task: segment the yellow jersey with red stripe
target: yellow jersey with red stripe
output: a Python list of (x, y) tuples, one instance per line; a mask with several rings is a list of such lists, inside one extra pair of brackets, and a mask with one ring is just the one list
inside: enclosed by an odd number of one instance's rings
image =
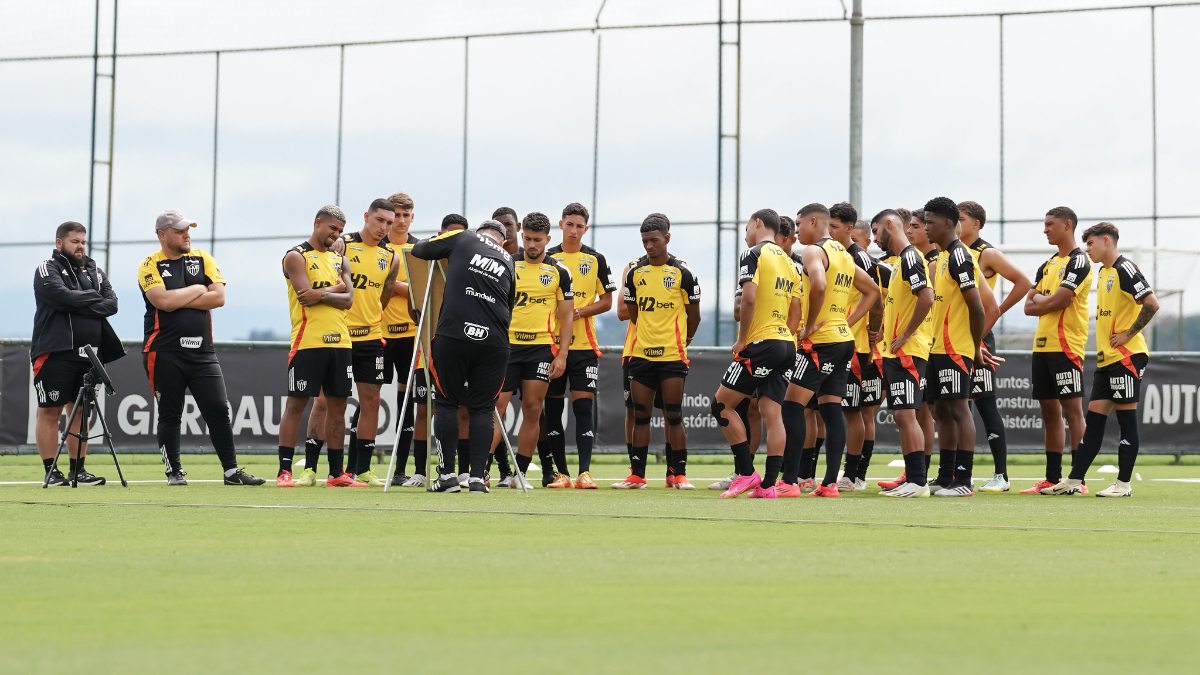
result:
[[(996, 248), (983, 239), (976, 239), (968, 248), (978, 267), (981, 255), (984, 251), (990, 248)], [(990, 277), (983, 275), (990, 288), (994, 290), (999, 279), (999, 275), (994, 272)], [(982, 266), (980, 270), (982, 273)]]
[(389, 275), (394, 256), (392, 249), (385, 240), (376, 245), (368, 245), (361, 239), (361, 232), (342, 234), (345, 247), (345, 256), (350, 265), (351, 282), (355, 289), (352, 307), (346, 312), (346, 321), (351, 341), (377, 340), (383, 337), (381, 328), (383, 311), (382, 300), (383, 289)]
[(825, 272), (826, 287), (822, 307), (818, 308), (814, 326), (820, 326), (810, 335), (806, 336), (806, 341), (813, 344), (834, 343), (853, 341), (854, 337), (847, 323), (853, 287), (855, 264), (850, 255), (841, 244), (830, 238), (826, 238), (812, 245), (822, 247), (827, 260)]
[(1088, 295), (1091, 284), (1091, 264), (1087, 257), (1078, 247), (1065, 256), (1054, 256), (1040, 266), (1035, 277), (1035, 287), (1042, 296), (1050, 296), (1060, 287), (1071, 291), (1075, 294), (1068, 307), (1040, 316), (1035, 336), (1034, 352), (1061, 352), (1081, 367), (1084, 350), (1088, 335)]
[(967, 306), (962, 292), (977, 288), (977, 281), (980, 275), (974, 258), (967, 247), (955, 238), (946, 250), (939, 254), (935, 263), (933, 321), (933, 330), (934, 343), (929, 353), (949, 355), (958, 362), (960, 367), (967, 372), (973, 371), (973, 361), (977, 346), (973, 343)]
[[(571, 274), (575, 308), (579, 308), (594, 304), (602, 295), (615, 291), (617, 286), (605, 257), (599, 252), (583, 244), (579, 252), (565, 252), (560, 244), (548, 250), (547, 255), (563, 265)], [(595, 316), (587, 316), (574, 321), (570, 350), (590, 350), (600, 357), (599, 344), (595, 330)]]
[(738, 280), (739, 288), (748, 281), (757, 284), (753, 317), (742, 316), (742, 321), (749, 321), (746, 342), (750, 343), (762, 340), (779, 340), (794, 341), (795, 337), (787, 323), (791, 300), (801, 297), (801, 288), (795, 264), (783, 249), (774, 243), (764, 241), (742, 253)]
[(624, 303), (637, 306), (637, 321), (630, 355), (652, 361), (686, 361), (687, 325), (686, 306), (700, 302), (700, 286), (685, 262), (671, 255), (665, 265), (652, 265), (646, 256), (639, 260), (626, 276), (624, 291)]
[(879, 346), (883, 358), (913, 358), (928, 359), (930, 344), (930, 334), (927, 327), (932, 325), (929, 312), (914, 335), (894, 353), (891, 349), (891, 342), (904, 331), (916, 309), (917, 294), (923, 289), (929, 287), (925, 260), (919, 251), (909, 244), (896, 258), (896, 267), (890, 275), (887, 298), (884, 302), (883, 340)]
[[(890, 279), (899, 269), (899, 264), (900, 257), (889, 249), (885, 249), (882, 256), (877, 261), (877, 274), (876, 281), (880, 284), (881, 302), (886, 307), (887, 298), (890, 292)], [(884, 339), (872, 346), (872, 353), (875, 360), (881, 359), (884, 348)]]
[[(291, 334), (289, 358), (297, 351), (302, 349), (327, 347), (338, 348), (351, 348), (346, 318), (347, 310), (337, 308), (322, 302), (306, 307), (300, 304), (294, 288), (287, 275), (285, 266), (285, 280), (287, 287), (291, 324)], [(307, 280), (311, 288), (325, 288), (337, 285), (341, 281), (342, 255), (330, 250), (317, 251), (306, 241), (292, 248), (304, 258)]]
[(1096, 325), (1097, 347), (1097, 367), (1104, 367), (1120, 360), (1132, 369), (1132, 363), (1127, 359), (1134, 354), (1148, 354), (1146, 341), (1140, 332), (1123, 345), (1115, 348), (1111, 346), (1109, 339), (1111, 335), (1126, 332), (1138, 317), (1142, 300), (1154, 292), (1136, 264), (1122, 256), (1118, 256), (1112, 267), (1102, 267), (1098, 270), (1096, 287), (1097, 293)]
[[(864, 249), (855, 242), (847, 250), (850, 254), (856, 266), (865, 271), (880, 288), (882, 298), (887, 283), (884, 279), (888, 274), (888, 268), (880, 266), (878, 262)], [(856, 353), (869, 354), (872, 350), (869, 341), (869, 312), (851, 328), (855, 341)], [(861, 293), (852, 287), (851, 296), (850, 314), (854, 312), (861, 298)]]
[[(416, 327), (415, 322), (411, 312), (409, 299), (398, 295), (393, 295), (387, 306), (383, 307), (382, 318), (382, 325), (383, 337), (387, 339), (415, 337)], [(396, 283), (408, 283), (407, 269), (403, 259), (404, 253), (412, 248), (418, 240), (410, 234), (406, 242), (398, 245), (388, 242), (399, 258), (397, 262), (398, 269)], [(423, 299), (417, 299), (418, 305)]]
[(539, 263), (527, 261), (522, 253), (513, 256), (514, 268), (516, 278), (515, 299), (509, 331), (509, 344), (546, 344), (557, 345), (559, 340), (559, 327), (557, 317), (558, 301), (573, 298), (571, 274), (567, 269), (547, 256)]

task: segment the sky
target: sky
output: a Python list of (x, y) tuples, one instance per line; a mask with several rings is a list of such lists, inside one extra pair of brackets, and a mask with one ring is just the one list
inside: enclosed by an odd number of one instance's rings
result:
[[(676, 224), (716, 219), (718, 29), (693, 26), (428, 41), (345, 48), (330, 48), (221, 54), (219, 104), (213, 99), (217, 60), (213, 54), (119, 58), (111, 228), (114, 241), (151, 240), (154, 216), (171, 207), (198, 221), (195, 245), (208, 250), (210, 236), (296, 235), (295, 240), (216, 244), (214, 252), (229, 283), (227, 306), (213, 315), (217, 339), (245, 339), (252, 330), (288, 332), (286, 290), (277, 265), (285, 248), (305, 238), (318, 207), (336, 201), (350, 214), (350, 231), (371, 199), (404, 190), (416, 199), (416, 230), (433, 230), (447, 212), (463, 212), (474, 225), (500, 205), (557, 216), (573, 200), (592, 208), (597, 245), (616, 269), (641, 253), (636, 229), (605, 226), (639, 222), (648, 212), (665, 212)], [(1194, 121), (1200, 93), (1200, 6), (1156, 9), (1156, 98), (1151, 96), (1150, 12), (1146, 9), (1009, 17), (1004, 20), (1004, 204), (1000, 204), (1000, 21), (994, 17), (887, 20), (872, 17), (952, 11), (1006, 11), (1081, 3), (865, 1), (863, 217), (896, 205), (914, 208), (937, 195), (983, 203), (990, 216), (1038, 222), (985, 227), (985, 239), (1031, 251), (1015, 257), (1030, 275), (1043, 257), (1040, 218), (1060, 203), (1075, 208), (1085, 227), (1101, 217), (1200, 215), (1200, 127)], [(831, 204), (848, 198), (849, 25), (833, 22), (746, 24), (741, 30), (741, 212), (734, 213), (733, 141), (727, 141), (723, 218), (739, 223), (760, 207), (791, 214), (808, 202)], [(122, 1), (118, 53), (223, 49), (592, 26), (600, 2), (271, 2), (256, 0), (163, 3)], [(0, 283), (17, 288), (0, 320), (0, 337), (29, 337), (34, 307), (29, 278), (53, 246), (53, 227), (66, 220), (87, 221), (92, 64), (87, 60), (0, 61), (0, 200), (8, 217), (0, 236), (9, 264), (0, 267)], [(9, 30), (0, 58), (91, 53), (93, 3), (78, 0), (0, 3), (0, 22)], [(734, 233), (725, 234), (720, 288), (713, 226), (677, 224), (671, 250), (691, 264), (705, 289), (705, 305), (731, 297)], [(107, 268), (123, 305), (113, 324), (124, 338), (140, 338), (144, 306), (134, 280), (137, 266), (155, 244), (114, 245)], [(718, 3), (610, 1), (601, 16), (603, 26), (711, 21)], [(744, 1), (744, 19), (841, 18), (841, 2)], [(1200, 310), (1194, 255), (1160, 257), (1157, 288), (1184, 288), (1188, 312)], [(1189, 236), (1200, 219), (1160, 219), (1159, 246), (1200, 251)], [(1150, 220), (1118, 221), (1126, 249), (1152, 244)], [(102, 86), (100, 149), (106, 154), (108, 96)], [(726, 96), (725, 132), (735, 133), (736, 96)], [(219, 107), (215, 207), (213, 212), (214, 109)], [(595, 155), (597, 40), (600, 44), (598, 151)], [(103, 237), (104, 203), (99, 198), (92, 238)], [(733, 91), (734, 50), (726, 48), (726, 84)], [(1157, 199), (1154, 192), (1154, 106), (1157, 110)], [(339, 73), (342, 77), (340, 181), (338, 169)], [(464, 209), (464, 97), (466, 124), (466, 197)], [(111, 23), (102, 25), (102, 43), (111, 40)]]

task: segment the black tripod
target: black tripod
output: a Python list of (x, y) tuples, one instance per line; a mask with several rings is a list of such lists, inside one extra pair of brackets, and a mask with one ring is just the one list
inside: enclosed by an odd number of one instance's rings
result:
[[(57, 470), (57, 460), (69, 437), (76, 437), (81, 447), (91, 439), (89, 424), (92, 411), (96, 408), (102, 431), (98, 437), (104, 437), (123, 486), (128, 488), (128, 483), (124, 477), (117, 459), (110, 432), (103, 415), (96, 406), (97, 386), (94, 368), (84, 375), (83, 384), (79, 391), (71, 414), (56, 450), (54, 461), (43, 482), (43, 488), (47, 488), (52, 471)], [(72, 488), (77, 487), (77, 471), (71, 471), (68, 477)], [(77, 417), (81, 419), (79, 432), (72, 432), (71, 429)]]

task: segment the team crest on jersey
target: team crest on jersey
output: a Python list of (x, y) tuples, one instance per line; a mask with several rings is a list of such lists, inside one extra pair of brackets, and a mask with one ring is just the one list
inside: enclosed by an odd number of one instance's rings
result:
[(186, 263), (186, 270), (189, 275), (194, 276), (198, 276), (200, 271), (200, 261), (197, 259), (189, 258)]
[(1111, 291), (1113, 286), (1114, 280), (1114, 279), (1110, 277), (1107, 282), (1107, 291)]
[(553, 277), (549, 274), (540, 274), (539, 279), (540, 283), (544, 286), (548, 286), (553, 282)]
[(592, 269), (592, 263), (585, 261), (580, 261), (579, 266), (578, 266), (581, 276), (587, 276)]
[(386, 270), (387, 266), (387, 260), (382, 257), (378, 257), (377, 260), (378, 265), (381, 271)]
[(674, 286), (676, 281), (674, 277), (670, 276), (665, 276), (662, 280), (663, 285), (667, 290), (671, 290)]

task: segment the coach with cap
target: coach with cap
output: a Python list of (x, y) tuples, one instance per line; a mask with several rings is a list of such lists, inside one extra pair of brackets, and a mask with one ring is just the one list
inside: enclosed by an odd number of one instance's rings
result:
[[(34, 388), (38, 399), (36, 438), (39, 454), (49, 475), (48, 486), (62, 486), (70, 483), (53, 464), (57, 449), (60, 417), (65, 407), (69, 412), (91, 366), (83, 348), (90, 345), (105, 364), (125, 355), (123, 346), (106, 318), (118, 312), (118, 300), (107, 277), (85, 253), (87, 245), (87, 230), (81, 223), (70, 221), (58, 226), (53, 255), (38, 266), (33, 282), (36, 305), (31, 351)], [(84, 468), (86, 445), (71, 439), (68, 445), (71, 472), (80, 486), (104, 485), (106, 479), (88, 473)], [(78, 418), (72, 432), (80, 430)]]
[(191, 248), (190, 230), (197, 225), (177, 211), (169, 210), (158, 216), (155, 229), (161, 248), (143, 261), (138, 271), (138, 281), (145, 303), (143, 362), (152, 392), (158, 404), (157, 440), (166, 470), (169, 485), (187, 485), (180, 457), (181, 420), (186, 391), (190, 391), (203, 418), (224, 472), (224, 483), (228, 485), (260, 485), (266, 481), (248, 474), (238, 467), (223, 373), (215, 353), (210, 310), (224, 305), (226, 283), (215, 261), (209, 253)]

